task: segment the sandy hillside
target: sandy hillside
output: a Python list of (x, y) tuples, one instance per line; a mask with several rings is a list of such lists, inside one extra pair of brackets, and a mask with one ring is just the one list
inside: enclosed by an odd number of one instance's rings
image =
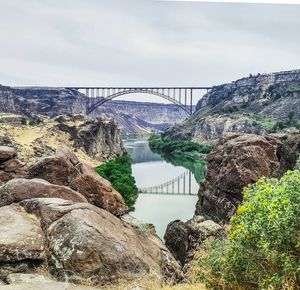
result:
[[(30, 164), (36, 162), (39, 158), (53, 154), (57, 148), (63, 145), (73, 148), (73, 140), (69, 134), (60, 130), (56, 127), (57, 123), (55, 121), (48, 119), (43, 124), (34, 126), (8, 123), (0, 123), (0, 145), (12, 145), (18, 149), (18, 158), (23, 161)], [(102, 163), (88, 156), (83, 149), (73, 149), (80, 160), (81, 161), (92, 166), (96, 166)]]

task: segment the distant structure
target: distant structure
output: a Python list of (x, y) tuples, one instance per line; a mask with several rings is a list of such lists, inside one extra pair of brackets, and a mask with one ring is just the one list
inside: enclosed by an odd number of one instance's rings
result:
[(177, 195), (197, 195), (197, 193), (193, 193), (192, 190), (192, 175), (191, 171), (187, 170), (175, 178), (166, 182), (165, 183), (150, 187), (140, 188), (139, 189), (139, 193), (142, 194), (156, 194)]
[(96, 108), (113, 99), (123, 95), (132, 94), (146, 94), (155, 95), (165, 99), (175, 104), (191, 115), (193, 112), (193, 99), (195, 98), (199, 99), (203, 96), (203, 91), (207, 92), (213, 87), (68, 87), (65, 89), (77, 90), (83, 93), (87, 96), (86, 113), (89, 114), (95, 110)]

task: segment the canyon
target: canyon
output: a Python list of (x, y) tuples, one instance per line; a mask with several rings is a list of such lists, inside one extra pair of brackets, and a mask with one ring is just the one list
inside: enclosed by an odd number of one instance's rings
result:
[[(205, 289), (203, 283), (190, 279), (199, 255), (209, 243), (228, 241), (229, 223), (243, 202), (243, 189), (263, 178), (280, 178), (295, 168), (300, 149), (299, 115), (300, 111), (300, 70), (251, 76), (226, 84), (214, 87), (198, 102), (195, 113), (190, 116), (174, 105), (117, 100), (108, 102), (94, 111), (89, 117), (85, 113), (86, 96), (77, 91), (59, 88), (35, 87), (28, 88), (0, 86), (0, 229), (9, 239), (0, 238), (0, 283), (5, 280), (6, 287), (15, 287), (15, 278), (25, 283), (30, 279), (36, 283), (64, 283), (64, 287), (77, 287), (71, 283), (82, 285), (117, 285), (122, 281), (133, 284), (143, 278), (153, 281), (157, 288), (164, 284), (192, 283), (195, 289)], [(142, 221), (137, 218), (143, 216), (145, 211), (154, 211), (160, 224), (172, 209), (172, 203), (155, 206), (140, 193), (142, 206), (138, 199), (136, 211), (130, 213), (121, 193), (117, 191), (109, 180), (96, 173), (95, 168), (101, 164), (122, 156), (127, 150), (133, 158), (132, 173), (141, 187), (160, 184), (173, 185), (173, 199), (181, 200), (180, 204), (173, 203), (183, 212), (188, 211), (187, 215), (168, 217), (168, 224), (157, 231), (153, 225), (154, 219)], [(186, 198), (193, 202), (192, 208), (174, 194), (174, 180), (178, 183), (179, 191), (182, 173), (181, 169), (190, 171), (190, 193), (199, 193)], [(160, 141), (165, 143), (164, 152), (151, 151), (145, 138), (122, 139), (121, 135), (140, 135), (154, 131), (162, 132)], [(165, 180), (171, 170), (179, 174), (171, 177), (173, 181)], [(191, 149), (200, 147), (206, 151), (191, 154)], [(181, 159), (167, 156), (170, 152), (175, 155), (181, 153)], [(150, 183), (144, 185), (143, 179)]]

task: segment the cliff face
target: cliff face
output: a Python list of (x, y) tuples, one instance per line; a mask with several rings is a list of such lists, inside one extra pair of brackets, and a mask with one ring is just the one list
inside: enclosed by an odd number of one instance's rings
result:
[(154, 103), (146, 102), (124, 101), (114, 100), (106, 103), (96, 109), (92, 114), (92, 116), (107, 115), (114, 118), (120, 127), (122, 133), (129, 133), (133, 134), (144, 133), (148, 133), (153, 130), (158, 131), (162, 131), (173, 125), (187, 119), (187, 113), (177, 106), (173, 104)]
[[(38, 159), (47, 155), (52, 155), (60, 146), (64, 145), (74, 149), (81, 160), (92, 166), (97, 166), (102, 161), (106, 161), (114, 158), (124, 152), (124, 148), (121, 141), (118, 127), (113, 120), (105, 118), (92, 119), (81, 115), (64, 115), (54, 119), (44, 118), (42, 123), (32, 126), (13, 123), (2, 123), (0, 133), (0, 145), (13, 146), (18, 150), (20, 160), (29, 164), (35, 163)], [(16, 120), (15, 116), (12, 120)]]
[[(74, 90), (59, 88), (35, 87), (16, 87), (0, 86), (0, 111), (25, 115), (27, 116), (40, 114), (52, 117), (64, 114), (85, 114), (86, 108), (85, 109), (86, 96), (78, 91)], [(114, 118), (120, 128), (122, 133), (147, 133), (153, 130), (161, 131), (176, 123), (180, 122), (187, 118), (187, 113), (175, 105), (169, 104), (113, 100), (106, 103), (92, 112), (91, 117), (97, 117), (106, 116)]]
[(76, 114), (85, 113), (85, 96), (76, 90), (71, 90), (60, 88), (39, 88), (35, 87), (29, 88), (1, 86), (0, 84), (0, 106), (1, 112), (7, 112), (28, 115), (26, 116), (41, 114), (53, 117), (62, 114), (70, 113), (71, 114)]
[(83, 115), (64, 115), (54, 119), (58, 122), (57, 127), (61, 131), (69, 133), (74, 141), (74, 148), (83, 148), (88, 155), (100, 161), (104, 161), (115, 158), (125, 151), (120, 135), (120, 131), (115, 123), (112, 119), (104, 118), (100, 118), (94, 119), (82, 116)]
[(227, 132), (239, 132), (261, 134), (265, 134), (268, 130), (261, 122), (257, 122), (256, 114), (272, 120), (280, 119), (287, 120), (289, 112), (294, 112), (294, 119), (300, 119), (300, 69), (294, 71), (282, 72), (269, 74), (252, 76), (235, 81), (231, 83), (213, 87), (198, 103), (196, 107), (197, 111), (188, 120), (177, 126), (170, 128), (166, 134), (168, 137), (175, 138), (194, 139), (200, 142), (206, 142), (212, 140), (217, 139)]

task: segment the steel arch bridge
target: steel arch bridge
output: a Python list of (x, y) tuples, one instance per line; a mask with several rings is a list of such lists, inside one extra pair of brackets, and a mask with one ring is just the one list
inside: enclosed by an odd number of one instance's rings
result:
[(192, 175), (191, 171), (187, 170), (175, 178), (164, 183), (154, 186), (142, 188), (139, 188), (139, 193), (142, 194), (156, 194), (175, 195), (197, 195), (197, 193), (196, 192), (192, 192)]
[(132, 94), (143, 93), (158, 96), (167, 100), (173, 103), (181, 108), (189, 114), (193, 113), (193, 98), (201, 99), (203, 92), (208, 92), (212, 87), (67, 87), (66, 89), (76, 90), (81, 92), (86, 95), (86, 113), (89, 114), (93, 112), (96, 108), (113, 99), (123, 95)]

